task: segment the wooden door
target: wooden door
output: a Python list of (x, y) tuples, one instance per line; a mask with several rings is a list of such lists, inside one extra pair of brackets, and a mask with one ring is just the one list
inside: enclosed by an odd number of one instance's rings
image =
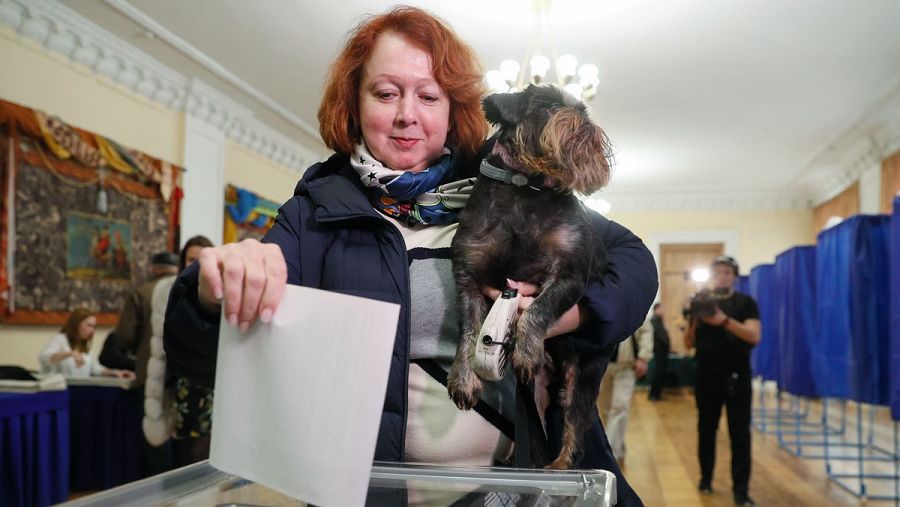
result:
[(721, 242), (711, 244), (660, 244), (660, 266), (661, 300), (664, 311), (664, 321), (670, 336), (673, 351), (681, 353), (686, 352), (683, 342), (683, 335), (685, 322), (682, 316), (682, 308), (689, 299), (690, 295), (708, 284), (695, 282), (691, 278), (691, 272), (697, 268), (709, 268), (713, 258), (724, 254), (724, 246)]

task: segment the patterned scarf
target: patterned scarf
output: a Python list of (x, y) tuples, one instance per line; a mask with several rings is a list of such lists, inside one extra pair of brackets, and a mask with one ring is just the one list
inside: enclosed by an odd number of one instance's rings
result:
[(350, 158), (352, 167), (357, 171), (364, 186), (370, 190), (369, 197), (373, 207), (390, 216), (407, 224), (442, 225), (457, 222), (459, 212), (463, 209), (475, 183), (475, 177), (454, 181), (445, 181), (452, 176), (453, 156), (449, 149), (445, 148), (442, 154), (433, 165), (419, 172), (393, 170), (384, 166), (371, 155), (364, 144), (358, 144)]

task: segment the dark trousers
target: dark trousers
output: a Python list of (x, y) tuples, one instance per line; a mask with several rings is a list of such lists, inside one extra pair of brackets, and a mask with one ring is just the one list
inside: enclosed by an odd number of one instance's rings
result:
[(712, 484), (716, 453), (716, 435), (723, 405), (726, 407), (732, 457), (731, 467), (734, 494), (747, 494), (751, 467), (751, 439), (750, 430), (752, 391), (749, 372), (738, 374), (733, 380), (730, 375), (703, 375), (698, 371), (695, 395), (699, 414), (698, 429), (699, 442), (698, 451), (701, 470), (701, 483)]
[(171, 440), (158, 447), (150, 445), (142, 435), (143, 443), (143, 477), (148, 477), (156, 475), (172, 470), (172, 449)]
[(174, 464), (176, 469), (208, 458), (209, 456), (211, 439), (210, 435), (202, 435), (204, 436), (179, 439), (173, 439), (173, 446)]
[(667, 370), (669, 350), (654, 350), (654, 367), (649, 395), (650, 398), (657, 398), (661, 397), (662, 391), (664, 386), (665, 376)]

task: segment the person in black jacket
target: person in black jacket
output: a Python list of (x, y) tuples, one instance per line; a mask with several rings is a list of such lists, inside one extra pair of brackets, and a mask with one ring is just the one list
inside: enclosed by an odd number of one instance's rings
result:
[(698, 450), (701, 472), (699, 490), (704, 494), (712, 494), (712, 483), (716, 452), (716, 436), (723, 405), (726, 409), (732, 457), (731, 464), (734, 501), (737, 506), (755, 506), (748, 492), (751, 464), (751, 442), (750, 427), (752, 398), (750, 352), (760, 340), (760, 322), (757, 304), (751, 296), (733, 290), (733, 284), (739, 273), (738, 263), (731, 256), (719, 256), (712, 263), (713, 297), (715, 304), (712, 312), (705, 310), (693, 313), (683, 340), (687, 349), (696, 347), (697, 368), (695, 394), (698, 411)]
[[(482, 73), (474, 54), (443, 22), (417, 8), (401, 7), (365, 20), (353, 31), (331, 69), (319, 111), (320, 134), (335, 155), (308, 169), (262, 242), (250, 240), (202, 250), (198, 263), (186, 269), (172, 289), (166, 318), (165, 345), (170, 368), (199, 386), (213, 387), (219, 318), (243, 331), (254, 321), (270, 322), (288, 283), (367, 297), (400, 304), (400, 317), (374, 459), (488, 465), (507, 461), (511, 453), (514, 377), (484, 391), (481, 398), (496, 417), (455, 408), (438, 378), (448, 370), (454, 354), (459, 328), (449, 246), (456, 229), (456, 219), (475, 178), (488, 129), (479, 102), (484, 93)], [(588, 285), (583, 297), (553, 328), (553, 334), (574, 333), (611, 348), (639, 326), (658, 288), (654, 259), (640, 239), (623, 227), (591, 211), (590, 217), (607, 249), (610, 269), (602, 278)], [(597, 416), (585, 439), (578, 468), (602, 468), (616, 473), (619, 505), (642, 505), (618, 469)], [(558, 406), (551, 406), (546, 413), (551, 452), (558, 452), (562, 417)]]
[(653, 315), (650, 320), (653, 331), (653, 347), (654, 367), (649, 395), (649, 401), (658, 401), (662, 399), (662, 392), (668, 364), (668, 358), (671, 346), (669, 336), (664, 324), (663, 319), (664, 311), (661, 303), (656, 303), (653, 307)]
[(126, 349), (120, 347), (114, 330), (108, 334), (103, 346), (98, 360), (104, 365), (110, 368), (135, 371), (135, 358), (133, 354)]

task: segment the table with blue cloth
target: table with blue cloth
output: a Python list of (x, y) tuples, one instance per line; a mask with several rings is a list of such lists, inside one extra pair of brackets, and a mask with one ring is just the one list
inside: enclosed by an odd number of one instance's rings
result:
[(49, 391), (36, 393), (0, 393), (0, 506), (44, 506), (65, 501), (68, 497), (69, 475), (69, 391)]
[(142, 398), (140, 390), (128, 390), (111, 386), (86, 386), (70, 385), (71, 465), (71, 490), (76, 491), (108, 489), (115, 486), (140, 479), (142, 475), (142, 456), (143, 436), (141, 427), (142, 411)]

